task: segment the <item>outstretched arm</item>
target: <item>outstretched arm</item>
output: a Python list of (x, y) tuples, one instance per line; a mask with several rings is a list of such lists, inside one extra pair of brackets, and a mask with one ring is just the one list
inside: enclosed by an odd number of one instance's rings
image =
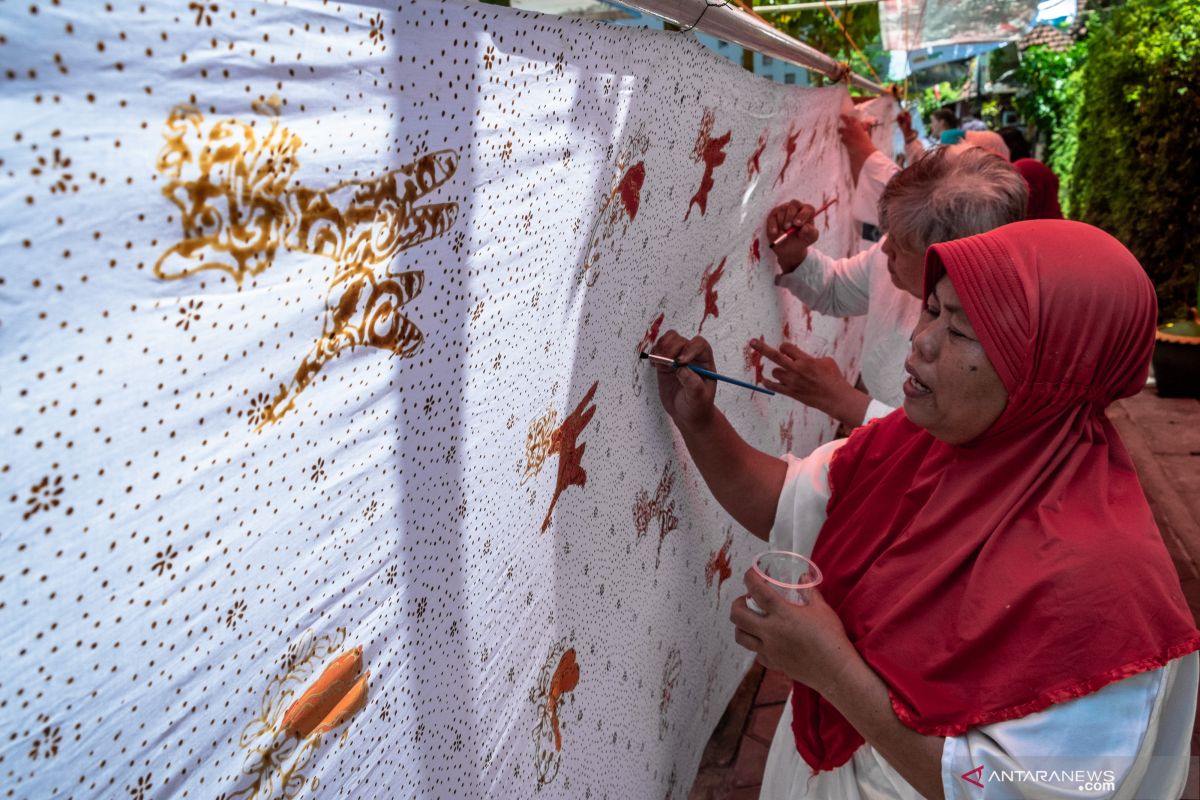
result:
[[(751, 447), (738, 433), (714, 404), (716, 384), (683, 367), (675, 369), (657, 365), (660, 400), (681, 434), (692, 458), (714, 497), (737, 522), (760, 539), (767, 540), (774, 520), (776, 508), (787, 471), (786, 462)], [(688, 340), (672, 329), (663, 334), (653, 348), (653, 353), (676, 359), (681, 364), (690, 364), (715, 369), (711, 347), (701, 336)]]
[[(814, 589), (808, 605), (801, 606), (786, 602), (751, 568), (744, 577), (749, 594), (734, 601), (730, 614), (738, 644), (756, 653), (758, 661), (769, 669), (779, 670), (816, 691), (841, 712), (846, 719), (923, 797), (940, 800), (944, 797), (941, 768), (945, 738), (920, 734), (901, 723), (893, 710), (886, 685), (859, 654), (847, 636), (839, 616)], [(764, 613), (757, 614), (746, 605), (746, 597), (752, 597)]]
[(848, 114), (842, 114), (839, 133), (849, 158), (851, 171), (854, 182), (857, 183), (862, 168), (867, 159), (876, 149), (861, 121), (855, 116)]

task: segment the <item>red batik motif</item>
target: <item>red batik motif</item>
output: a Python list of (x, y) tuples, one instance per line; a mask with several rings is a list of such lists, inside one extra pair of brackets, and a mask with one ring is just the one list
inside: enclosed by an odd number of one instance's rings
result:
[(687, 220), (693, 205), (699, 206), (701, 215), (705, 215), (708, 195), (715, 184), (713, 173), (715, 168), (723, 164), (726, 158), (725, 147), (730, 143), (732, 131), (728, 131), (720, 137), (715, 139), (711, 138), (712, 129), (715, 122), (715, 110), (705, 108), (693, 155), (694, 161), (705, 163), (705, 169), (698, 189), (691, 199), (684, 219)]
[(751, 347), (748, 342), (744, 349), (744, 359), (745, 367), (748, 371), (752, 371), (754, 375), (754, 383), (761, 384), (764, 374), (763, 354)]
[(636, 351), (640, 353), (644, 351), (646, 347), (652, 345), (657, 339), (660, 329), (666, 314), (660, 314), (651, 324), (637, 346)]
[(560, 711), (566, 695), (574, 692), (580, 682), (580, 669), (574, 648), (568, 648), (565, 638), (553, 645), (542, 664), (536, 689), (531, 692), (530, 697), (537, 706), (537, 719), (533, 732), (535, 775), (538, 790), (553, 782), (559, 771), (563, 754), (563, 728)]
[(719, 317), (719, 310), (717, 304), (718, 294), (715, 287), (723, 275), (726, 259), (724, 257), (715, 271), (710, 264), (703, 274), (701, 283), (700, 292), (704, 296), (705, 302), (704, 313), (700, 324), (697, 330), (698, 335), (702, 329), (705, 321), (709, 316)]
[(660, 562), (662, 543), (670, 532), (677, 529), (679, 520), (675, 513), (675, 499), (668, 501), (675, 477), (668, 463), (664, 468), (653, 499), (647, 490), (640, 490), (635, 500), (633, 512), (636, 534), (639, 539), (648, 533), (652, 522), (658, 521), (659, 542), (656, 557), (656, 570)]
[[(665, 315), (661, 313), (651, 324), (635, 349), (636, 354), (644, 352), (657, 340)], [(635, 395), (641, 396), (643, 375), (646, 371), (645, 362), (639, 358), (634, 359), (632, 386)]]
[(788, 422), (780, 424), (779, 429), (780, 443), (785, 452), (791, 452), (794, 442), (794, 412), (789, 412)]
[(579, 682), (580, 672), (574, 647), (565, 652), (559, 662), (553, 675), (546, 703), (551, 715), (551, 723), (554, 737), (555, 751), (561, 751), (561, 735), (558, 710), (564, 694), (574, 691)]
[(559, 458), (555, 491), (541, 528), (543, 533), (548, 529), (554, 508), (561, 494), (570, 486), (585, 487), (587, 475), (581, 465), (585, 447), (585, 443), (577, 443), (578, 438), (595, 413), (596, 405), (587, 408), (594, 397), (599, 383), (595, 382), (572, 412), (552, 434), (550, 451), (550, 455), (558, 454)]
[(606, 255), (613, 251), (618, 240), (625, 235), (637, 214), (647, 169), (644, 160), (637, 160), (647, 153), (649, 146), (649, 136), (639, 127), (623, 145), (616, 160), (611, 180), (603, 195), (589, 235), (586, 253), (576, 276), (592, 287), (599, 278), (601, 263)]
[(761, 260), (760, 240), (756, 237), (752, 241), (749, 250), (749, 260), (752, 265), (757, 265)]
[(747, 161), (747, 179), (748, 183), (755, 175), (761, 174), (760, 158), (766, 147), (768, 140), (768, 131), (764, 130), (760, 135), (757, 141), (756, 148)]
[(641, 190), (645, 179), (646, 169), (644, 160), (629, 168), (621, 180), (619, 186), (619, 191), (622, 202), (631, 221), (635, 218), (639, 207)]
[(719, 601), (720, 587), (732, 574), (730, 552), (733, 540), (732, 531), (728, 528), (726, 537), (720, 550), (711, 551), (705, 570), (706, 586), (711, 588), (715, 578), (717, 582), (717, 596)]
[(782, 338), (786, 341), (790, 341), (791, 335), (790, 320), (784, 323), (782, 330)]
[(797, 147), (797, 141), (803, 130), (797, 130), (793, 131), (789, 127), (789, 132), (786, 138), (785, 147), (785, 160), (776, 181), (776, 184), (782, 183), (789, 167), (793, 156)]

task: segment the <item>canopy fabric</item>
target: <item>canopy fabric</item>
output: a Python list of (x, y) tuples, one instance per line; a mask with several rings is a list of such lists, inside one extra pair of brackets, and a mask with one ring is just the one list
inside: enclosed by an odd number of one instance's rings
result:
[(884, 49), (909, 51), (942, 45), (1010, 40), (1019, 36), (1031, 26), (1038, 12), (1038, 0), (879, 0), (879, 11)]

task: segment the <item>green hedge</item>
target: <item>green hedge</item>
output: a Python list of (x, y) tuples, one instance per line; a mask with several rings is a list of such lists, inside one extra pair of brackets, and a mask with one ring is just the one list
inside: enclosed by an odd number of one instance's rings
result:
[(1087, 58), (1067, 89), (1079, 102), (1068, 105), (1057, 140), (1074, 139), (1070, 144), (1057, 144), (1051, 162), (1065, 181), (1064, 201), (1070, 215), (1108, 230), (1135, 253), (1157, 286), (1162, 318), (1179, 318), (1187, 306), (1196, 304), (1200, 245), (1200, 0), (1133, 0), (1088, 22)]

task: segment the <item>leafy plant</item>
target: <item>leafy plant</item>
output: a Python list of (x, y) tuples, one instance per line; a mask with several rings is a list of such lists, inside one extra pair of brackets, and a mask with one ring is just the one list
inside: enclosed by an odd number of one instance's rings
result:
[[(836, 12), (854, 42), (862, 49), (865, 59), (849, 45), (840, 28), (826, 10), (819, 9), (773, 14), (766, 17), (776, 28), (808, 44), (822, 52), (849, 63), (853, 71), (868, 78), (872, 77), (868, 61), (880, 76), (885, 76), (889, 55), (882, 49), (879, 17), (877, 4), (853, 6), (840, 7)], [(822, 74), (812, 72), (815, 85), (823, 85), (827, 80)], [(858, 89), (851, 87), (851, 93), (859, 93)]]
[(954, 87), (946, 80), (934, 86), (925, 88), (916, 100), (919, 111), (928, 128), (932, 113), (941, 107), (954, 104), (962, 98), (962, 87)]
[(1056, 52), (1043, 45), (1032, 46), (1023, 55), (1013, 80), (1023, 88), (1014, 99), (1014, 104), (1027, 122), (1033, 123), (1047, 145), (1047, 152), (1052, 159), (1055, 151), (1063, 142), (1074, 138), (1074, 133), (1066, 122), (1079, 95), (1071, 90), (1071, 81), (1086, 60), (1087, 54), (1087, 42), (1079, 42), (1064, 52)]
[(990, 129), (995, 130), (999, 128), (1002, 114), (1002, 109), (999, 101), (993, 99), (989, 99), (982, 104), (981, 111), (982, 120)]
[[(1134, 0), (1088, 20), (1088, 56), (1075, 85), (1067, 80), (1063, 90), (1079, 97), (1078, 109), (1059, 118), (1067, 130), (1074, 128), (1077, 141), (1069, 171), (1059, 173), (1069, 178), (1066, 194), (1071, 215), (1106, 229), (1129, 247), (1148, 271), (1158, 290), (1161, 314), (1167, 318), (1179, 318), (1195, 296), (1200, 249), (1200, 135), (1200, 0)], [(1051, 166), (1066, 166), (1065, 144)]]

